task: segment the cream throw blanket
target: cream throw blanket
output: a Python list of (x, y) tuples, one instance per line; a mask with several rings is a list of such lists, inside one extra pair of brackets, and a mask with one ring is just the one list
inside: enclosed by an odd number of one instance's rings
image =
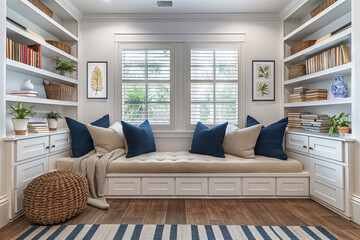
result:
[(105, 154), (98, 154), (93, 150), (87, 154), (79, 158), (75, 158), (72, 170), (77, 171), (83, 173), (86, 177), (88, 181), (89, 189), (90, 196), (88, 200), (88, 204), (98, 208), (105, 209), (109, 208), (109, 205), (107, 204), (105, 196), (102, 193), (104, 183), (107, 171), (108, 165), (114, 160), (125, 154), (125, 149), (117, 149)]

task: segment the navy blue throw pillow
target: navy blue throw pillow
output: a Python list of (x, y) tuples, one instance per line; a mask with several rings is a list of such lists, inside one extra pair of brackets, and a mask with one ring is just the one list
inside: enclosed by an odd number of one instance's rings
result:
[[(73, 119), (66, 117), (65, 117), (68, 127), (70, 131), (71, 137), (72, 157), (80, 157), (88, 153), (95, 148), (94, 147), (94, 146), (92, 138), (85, 124), (83, 124)], [(108, 128), (110, 125), (109, 119), (109, 115), (105, 115), (105, 116), (91, 123), (91, 125), (97, 126), (99, 127)]]
[(156, 147), (155, 142), (150, 124), (148, 120), (145, 120), (143, 123), (138, 126), (135, 126), (126, 122), (122, 121), (121, 122), (123, 127), (123, 131), (125, 136), (127, 147), (127, 153), (126, 158), (129, 158), (137, 156), (145, 153), (154, 152), (156, 151)]
[(213, 127), (209, 129), (208, 127), (200, 122), (198, 122), (196, 128), (194, 132), (191, 146), (190, 153), (196, 153), (210, 155), (216, 157), (225, 158), (223, 144), (225, 134), (228, 123), (227, 122)]
[[(282, 145), (285, 131), (288, 123), (288, 118), (284, 118), (266, 127), (262, 127), (262, 128), (255, 147), (255, 154), (270, 157), (277, 158), (283, 160), (287, 160), (288, 158), (286, 154), (283, 149)], [(248, 127), (259, 124), (259, 122), (250, 116), (248, 116), (247, 119), (246, 127)]]

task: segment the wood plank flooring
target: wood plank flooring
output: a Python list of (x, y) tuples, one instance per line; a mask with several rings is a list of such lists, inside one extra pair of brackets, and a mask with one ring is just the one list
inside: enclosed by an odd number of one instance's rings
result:
[[(116, 199), (107, 200), (111, 207), (107, 210), (102, 210), (89, 206), (80, 214), (62, 224), (92, 224), (96, 223), (101, 224), (117, 224), (121, 223), (134, 224), (197, 224), (201, 225), (212, 224), (216, 225), (220, 224), (231, 225), (284, 225), (291, 226), (296, 225), (319, 226), (325, 227), (341, 238), (347, 240), (351, 240), (360, 239), (360, 226), (340, 216), (317, 203), (311, 200), (265, 200), (201, 199), (158, 199), (154, 200), (140, 199), (126, 199), (122, 200)], [(0, 229), (0, 240), (10, 239), (28, 227), (31, 223), (23, 216)]]

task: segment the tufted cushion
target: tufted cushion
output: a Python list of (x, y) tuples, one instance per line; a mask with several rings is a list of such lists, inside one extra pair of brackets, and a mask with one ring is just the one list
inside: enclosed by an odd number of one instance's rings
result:
[[(155, 152), (144, 154), (128, 159), (124, 155), (113, 161), (109, 164), (108, 173), (285, 173), (302, 172), (302, 165), (299, 161), (291, 159), (284, 161), (278, 159), (261, 156), (258, 156), (254, 159), (246, 159), (231, 155), (225, 154), (225, 158), (219, 158), (201, 154), (194, 154), (183, 151), (178, 152)], [(74, 159), (68, 158), (57, 159), (57, 169), (60, 170), (71, 169)]]

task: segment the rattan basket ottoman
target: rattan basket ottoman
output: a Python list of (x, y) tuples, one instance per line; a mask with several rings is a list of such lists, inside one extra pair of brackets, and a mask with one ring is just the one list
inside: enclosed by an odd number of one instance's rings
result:
[(33, 223), (41, 225), (50, 225), (63, 222), (73, 217), (82, 211), (86, 206), (89, 195), (88, 183), (86, 177), (81, 173), (73, 171), (55, 171), (39, 176), (29, 183), (27, 187), (24, 191), (23, 209), (26, 217)]

